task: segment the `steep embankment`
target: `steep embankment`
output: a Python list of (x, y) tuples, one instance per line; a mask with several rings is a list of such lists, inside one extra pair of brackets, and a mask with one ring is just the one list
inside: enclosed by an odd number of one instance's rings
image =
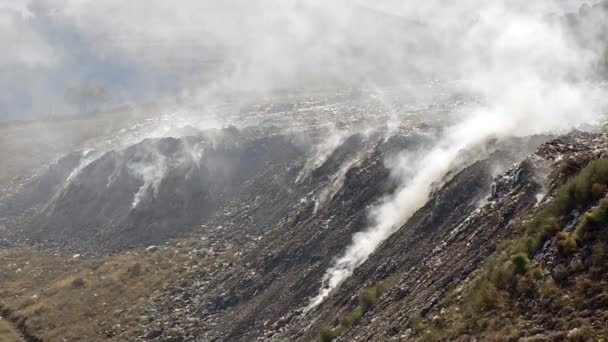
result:
[(452, 340), (458, 338), (477, 338), (482, 340), (571, 341), (603, 340), (608, 337), (608, 310), (608, 280), (606, 270), (606, 257), (608, 214), (608, 203), (606, 189), (608, 185), (608, 164), (605, 137), (601, 137), (595, 146), (561, 155), (559, 150), (546, 151), (556, 162), (548, 179), (547, 192), (543, 201), (527, 219), (517, 223), (518, 230), (513, 239), (502, 241), (494, 256), (488, 260), (473, 280), (453, 293), (445, 302), (441, 311), (436, 310), (427, 322), (420, 320), (417, 325), (417, 338)]
[[(387, 151), (397, 151), (409, 146), (389, 141), (371, 150), (347, 171), (343, 184), (334, 195), (315, 212), (313, 202), (303, 202), (284, 220), (267, 230), (260, 240), (247, 248), (222, 271), (217, 272), (212, 277), (190, 274), (197, 286), (176, 286), (163, 293), (151, 310), (157, 319), (151, 322), (151, 330), (163, 332), (165, 337), (183, 334), (184, 327), (174, 327), (175, 322), (186, 322), (192, 317), (201, 317), (200, 325), (184, 329), (203, 340), (223, 339), (232, 340), (315, 340), (322, 325), (329, 324), (342, 313), (354, 309), (349, 304), (362, 287), (397, 276), (420, 260), (427, 257), (437, 241), (444, 238), (444, 231), (465, 220), (490, 191), (493, 173), (522, 158), (544, 138), (539, 136), (537, 141), (524, 139), (500, 145), (503, 149), (463, 170), (434, 195), (433, 200), (404, 228), (379, 249), (375, 255), (337, 292), (318, 308), (304, 315), (303, 310), (317, 293), (324, 272), (331, 264), (334, 257), (347, 247), (353, 234), (366, 228), (368, 208), (394, 189), (383, 160)], [(426, 291), (418, 294), (417, 300), (425, 304), (443, 290), (442, 283), (436, 283)], [(479, 243), (468, 247), (469, 255), (464, 255), (459, 268), (469, 268), (469, 258), (482, 258), (491, 252), (477, 252)], [(445, 265), (446, 279), (459, 270), (453, 265)], [(486, 239), (493, 239), (493, 229), (484, 234)], [(427, 274), (429, 269), (421, 267), (416, 274)], [(395, 302), (395, 307), (403, 307), (403, 302)], [(496, 214), (495, 221), (501, 220), (500, 214)], [(482, 232), (484, 227), (473, 226)], [(427, 280), (434, 283), (436, 278)]]
[[(489, 298), (500, 306), (508, 296), (501, 292), (493, 294), (474, 286), (468, 291), (468, 297), (452, 291), (469, 282), (490, 256), (495, 254), (497, 245), (504, 249), (505, 241), (519, 237), (521, 222), (544, 207), (543, 203), (550, 202), (558, 187), (592, 160), (602, 157), (605, 152), (606, 139), (604, 135), (575, 132), (544, 145), (534, 154), (508, 172), (498, 177), (489, 191), (488, 203), (477, 208), (466, 204), (471, 203), (466, 191), (472, 183), (460, 183), (459, 177), (475, 177), (474, 168), (455, 178), (422, 209), (369, 259), (341, 289), (313, 314), (311, 330), (320, 331), (323, 324), (337, 329), (324, 331), (325, 341), (341, 333), (345, 340), (380, 341), (395, 339), (453, 340), (459, 338), (497, 339), (509, 336), (516, 338), (535, 335), (548, 337), (554, 330), (565, 336), (572, 328), (589, 329), (579, 320), (565, 326), (546, 324), (529, 325), (535, 321), (539, 324), (554, 308), (541, 306), (535, 298), (528, 301), (528, 305), (513, 304), (521, 311), (501, 311), (506, 305), (481, 316), (482, 310), (470, 312), (469, 306), (461, 303), (463, 299), (474, 302)], [(376, 285), (384, 281), (387, 285), (377, 297), (370, 298), (362, 288)], [(578, 315), (589, 317), (590, 311), (583, 304), (569, 308), (571, 317)], [(569, 302), (590, 303), (580, 291), (571, 293), (578, 296), (561, 304), (567, 306)], [(358, 304), (369, 303), (362, 314), (352, 315)], [(446, 313), (446, 303), (455, 299), (459, 304), (448, 306), (451, 310)], [(450, 198), (454, 200), (451, 208), (443, 204)], [(601, 317), (603, 311), (596, 306), (595, 314)], [(600, 321), (594, 319), (587, 322), (592, 327)], [(302, 329), (302, 325), (296, 325), (293, 334)], [(595, 285), (596, 290), (602, 286), (601, 280)], [(537, 257), (547, 259), (546, 252)], [(554, 262), (551, 273), (560, 262)], [(498, 326), (506, 330), (497, 331)], [(308, 338), (315, 336), (310, 332)]]
[[(451, 175), (421, 208), (335, 291), (323, 303), (306, 313), (304, 309), (318, 292), (325, 271), (349, 244), (353, 234), (366, 228), (368, 209), (396, 187), (383, 161), (394, 152), (418, 148), (427, 141), (420, 136), (396, 137), (386, 141), (380, 137), (357, 135), (347, 138), (336, 148), (313, 163), (297, 162), (281, 169), (279, 178), (272, 167), (246, 182), (256, 197), (235, 197), (223, 203), (216, 213), (188, 235), (145, 250), (135, 249), (111, 256), (88, 258), (21, 248), (2, 251), (1, 302), (30, 334), (45, 341), (67, 336), (74, 340), (183, 340), (188, 341), (317, 340), (323, 330), (325, 341), (339, 335), (342, 340), (378, 341), (444, 337), (448, 341), (468, 334), (485, 340), (494, 334), (493, 317), (503, 317), (525, 337), (558, 329), (567, 333), (574, 327), (540, 325), (550, 307), (540, 306), (538, 297), (504, 296), (500, 291), (500, 312), (464, 306), (466, 287), (471, 287), (488, 257), (495, 254), (500, 241), (518, 238), (520, 223), (548, 204), (562, 183), (604, 152), (604, 135), (574, 132), (537, 147), (547, 136), (489, 143), (491, 154)], [(602, 282), (580, 285), (587, 277), (583, 271), (557, 286), (575, 299), (586, 291), (596, 291), (592, 303), (601, 303)], [(563, 257), (544, 251), (534, 260), (552, 273)], [(579, 246), (583, 265), (587, 265), (588, 246), (596, 246), (599, 236)], [(576, 306), (563, 317), (573, 317), (586, 311)], [(603, 317), (599, 309), (586, 309), (595, 317)], [(526, 324), (537, 324), (534, 332), (526, 330)], [(284, 215), (271, 218), (269, 212)], [(587, 321), (597, 325), (599, 321), (594, 318)], [(475, 314), (459, 316), (458, 311)], [(565, 309), (573, 299), (560, 306)]]
[[(318, 191), (324, 191), (326, 200), (331, 201), (348, 177), (344, 174), (363, 157), (365, 163), (368, 154), (374, 153), (379, 161), (382, 150), (377, 145), (392, 146), (392, 150), (418, 146), (426, 139), (419, 136), (384, 143), (381, 135), (354, 135), (347, 137), (326, 155), (316, 155), (299, 148), (295, 154), (293, 141), (282, 136), (243, 139), (244, 132), (220, 132), (218, 140), (234, 133), (242, 138), (229, 136), (230, 142), (221, 144), (202, 153), (195, 171), (224, 166), (207, 179), (216, 183), (184, 182), (182, 169), (192, 169), (192, 153), (184, 152), (186, 139), (162, 139), (145, 141), (124, 151), (112, 152), (82, 164), (82, 154), (76, 153), (64, 158), (5, 202), (5, 222), (16, 222), (25, 218), (27, 224), (8, 227), (17, 242), (42, 234), (38, 249), (17, 247), (0, 251), (1, 291), (0, 302), (13, 312), (12, 317), (34, 335), (46, 341), (62, 337), (74, 340), (92, 341), (114, 337), (120, 340), (127, 340), (181, 336), (191, 340), (203, 335), (209, 311), (215, 307), (222, 308), (249, 296), (254, 288), (248, 288), (247, 256), (260, 267), (268, 255), (264, 254), (260, 242), (267, 233), (279, 238), (281, 226), (292, 227), (298, 216), (309, 217), (314, 211)], [(190, 230), (191, 235), (158, 247), (153, 246), (146, 250), (134, 249), (111, 256), (66, 255), (66, 250), (103, 251), (109, 242), (100, 239), (99, 233), (129, 223), (120, 215), (108, 215), (103, 206), (112, 206), (130, 213), (134, 194), (145, 183), (126, 168), (105, 160), (124, 153), (121, 164), (144, 163), (148, 155), (172, 157), (176, 163), (168, 163), (177, 177), (162, 175), (158, 193), (149, 195), (137, 207), (149, 214), (165, 205), (167, 218), (156, 224), (168, 234), (154, 237), (162, 242), (171, 234), (178, 235), (181, 227), (170, 223), (168, 219), (182, 219), (180, 200), (199, 190), (215, 189), (212, 215), (200, 218)], [(62, 211), (64, 200), (78, 206), (72, 209), (75, 219), (99, 220), (104, 225), (50, 225)], [(146, 244), (149, 233), (145, 224), (134, 227), (135, 235), (117, 234), (114, 239), (136, 237), (129, 243)], [(231, 285), (233, 280), (239, 282), (239, 291), (227, 295), (218, 291)], [(105, 186), (108, 173), (117, 176), (112, 180), (122, 186)], [(59, 240), (69, 244), (53, 253), (47, 248), (56, 246)], [(45, 224), (45, 230), (32, 225), (28, 215)], [(364, 183), (356, 183), (346, 199), (355, 197), (355, 185), (362, 188)], [(279, 158), (263, 164), (260, 155)], [(232, 188), (222, 187), (221, 179), (234, 184)], [(383, 188), (370, 186), (368, 190), (380, 194)], [(284, 239), (279, 249), (290, 249), (288, 241)], [(384, 169), (383, 178), (389, 174), (379, 162), (372, 167)], [(296, 243), (304, 245), (307, 237), (304, 233)], [(183, 189), (183, 193), (176, 194), (175, 187)], [(91, 214), (87, 218), (76, 210)], [(266, 273), (265, 284), (272, 282)], [(192, 200), (200, 207), (206, 203)], [(240, 187), (234, 186), (235, 178), (239, 181)], [(177, 178), (164, 187), (164, 182)], [(261, 159), (252, 164), (250, 158)], [(217, 285), (222, 278), (226, 285)], [(197, 210), (189, 215), (201, 215)], [(129, 189), (130, 182), (138, 183)], [(163, 305), (151, 306), (155, 301)], [(216, 331), (222, 336), (228, 332)], [(189, 138), (201, 142), (201, 138)]]
[[(122, 150), (100, 154), (93, 152), (71, 154), (63, 158), (29, 183), (19, 192), (5, 199), (0, 206), (3, 222), (15, 240), (27, 240), (73, 248), (79, 252), (119, 251), (126, 248), (163, 242), (207, 221), (233, 200), (245, 202), (259, 196), (270, 197), (259, 188), (272, 189), (274, 198), (293, 202), (288, 190), (279, 183), (283, 173), (289, 172), (290, 166), (299, 164), (308, 153), (302, 145), (298, 146), (292, 136), (276, 136), (253, 138), (251, 132), (227, 129), (220, 132), (212, 132), (184, 138), (148, 139)], [(266, 219), (283, 214), (279, 210)]]

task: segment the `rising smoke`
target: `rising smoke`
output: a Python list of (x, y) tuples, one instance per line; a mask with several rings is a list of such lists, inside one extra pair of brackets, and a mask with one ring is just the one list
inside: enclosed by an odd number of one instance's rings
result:
[[(461, 118), (457, 124), (447, 128), (442, 138), (430, 149), (411, 153), (390, 166), (395, 173), (403, 175), (400, 187), (369, 212), (371, 225), (363, 231), (355, 234), (351, 243), (324, 276), (319, 294), (311, 300), (307, 311), (317, 306), (359, 266), (418, 209), (424, 205), (433, 189), (439, 186), (449, 172), (475, 160), (460, 160), (461, 152), (475, 150), (491, 138), (501, 138), (562, 131), (586, 124), (597, 123), (603, 104), (599, 85), (587, 82), (581, 76), (588, 75), (599, 56), (576, 45), (559, 21), (549, 21), (545, 12), (498, 2), (478, 2), (476, 10), (465, 14), (474, 17), (465, 31), (458, 30), (460, 37), (454, 47), (461, 58), (452, 65), (462, 73), (462, 85), (483, 99), (482, 104), (468, 107), (460, 112)], [(474, 158), (482, 158), (484, 153), (475, 153)], [(551, 8), (552, 3), (546, 1), (545, 8)], [(437, 7), (436, 13), (447, 13)], [(449, 11), (450, 16), (458, 12)]]
[[(387, 164), (401, 185), (369, 213), (369, 228), (353, 236), (353, 241), (326, 272), (318, 296), (311, 300), (310, 309), (322, 302), (428, 199), (430, 193), (443, 182), (446, 175), (489, 152), (479, 147), (489, 139), (559, 131), (595, 122), (603, 103), (602, 90), (588, 79), (599, 59), (597, 39), (602, 36), (602, 21), (587, 22), (584, 35), (572, 36), (561, 18), (565, 10), (579, 8), (580, 1), (532, 1), (435, 0), (423, 1), (371, 0), (349, 1), (293, 0), (185, 0), (176, 4), (161, 0), (33, 0), (26, 3), (10, 0), (0, 5), (0, 39), (12, 48), (0, 55), (0, 83), (5, 90), (0, 95), (0, 120), (50, 115), (49, 110), (62, 112), (77, 111), (65, 95), (69, 89), (108, 89), (107, 97), (88, 98), (99, 108), (153, 101), (178, 114), (160, 118), (159, 123), (143, 134), (127, 131), (127, 138), (120, 142), (121, 147), (150, 136), (174, 135), (175, 125), (205, 128), (230, 123), (214, 117), (216, 108), (228, 98), (235, 103), (235, 112), (251, 98), (260, 99), (287, 91), (319, 91), (349, 87), (377, 89), (378, 101), (387, 101), (389, 134), (397, 133), (399, 117), (381, 91), (383, 87), (398, 84), (418, 85), (427, 80), (440, 83), (457, 80), (446, 92), (469, 93), (480, 99), (455, 113), (458, 119), (446, 129), (433, 147), (407, 152)], [(151, 163), (155, 168), (133, 164), (130, 169), (144, 183), (132, 200), (136, 208), (146, 194), (151, 193), (164, 173), (162, 158)], [(318, 149), (318, 158), (307, 165), (302, 176), (321, 163), (348, 135), (335, 130)], [(429, 89), (409, 85), (410, 93), (421, 98)], [(478, 152), (465, 161), (460, 156), (467, 150)], [(196, 110), (179, 107), (185, 102), (196, 105)], [(331, 186), (329, 192), (321, 195), (320, 205), (335, 189)], [(341, 184), (343, 175), (338, 173), (335, 184)]]

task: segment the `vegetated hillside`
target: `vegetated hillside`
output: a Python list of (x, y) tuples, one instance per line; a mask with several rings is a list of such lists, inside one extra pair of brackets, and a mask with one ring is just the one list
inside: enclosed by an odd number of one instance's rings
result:
[[(424, 206), (318, 307), (306, 313), (303, 309), (319, 289), (321, 278), (335, 256), (349, 244), (353, 233), (367, 227), (367, 209), (395, 187), (382, 160), (393, 152), (418, 147), (425, 141), (416, 136), (373, 139), (358, 135), (348, 138), (329, 155), (310, 163), (302, 163), (289, 173), (297, 201), (284, 200), (287, 209), (284, 217), (266, 221), (255, 213), (272, 211), (277, 201), (246, 198), (224, 203), (218, 213), (186, 236), (151, 248), (130, 250), (114, 255), (87, 258), (16, 246), (2, 251), (1, 306), (13, 329), (47, 342), (60, 338), (85, 341), (110, 340), (172, 341), (327, 340), (331, 339), (376, 341), (418, 339), (434, 340), (476, 337), (482, 340), (505, 337), (507, 333), (496, 334), (500, 316), (510, 323), (505, 327), (514, 338), (530, 336), (599, 336), (603, 306), (601, 210), (589, 213), (576, 236), (569, 231), (582, 225), (580, 216), (566, 212), (553, 218), (555, 208), (587, 212), (604, 194), (604, 161), (594, 163), (597, 172), (580, 171), (595, 159), (604, 158), (606, 135), (574, 132), (541, 145), (536, 152), (526, 158), (547, 136), (488, 143), (494, 152), (449, 177)], [(568, 319), (546, 320), (549, 310), (560, 309)], [(526, 228), (534, 239), (521, 239), (522, 227)], [(498, 276), (483, 269), (485, 263), (490, 270), (502, 270)], [(557, 234), (555, 240), (537, 232)], [(560, 187), (573, 178), (565, 193)], [(554, 203), (566, 200), (566, 208)], [(582, 295), (591, 293), (592, 302)]]
[[(444, 222), (439, 221), (425, 227), (416, 222), (432, 221), (438, 215), (431, 208), (441, 201), (442, 196), (463, 191), (460, 187), (436, 196), (370, 258), (343, 287), (322, 306), (312, 320), (325, 342), (341, 335), (344, 340), (376, 341), (409, 339), (426, 341), (447, 340), (526, 340), (587, 340), (596, 339), (606, 335), (604, 295), (605, 284), (601, 270), (603, 258), (601, 207), (581, 216), (605, 196), (605, 174), (606, 135), (575, 132), (540, 146), (538, 151), (495, 180), (487, 204)], [(594, 230), (583, 232), (590, 221)]]
[(608, 164), (607, 153), (604, 145), (591, 153), (578, 153), (563, 160), (561, 167), (553, 170), (545, 198), (533, 213), (517, 223), (518, 230), (512, 238), (500, 242), (494, 255), (486, 260), (484, 266), (472, 280), (449, 295), (444, 302), (441, 309), (426, 315), (426, 321), (420, 317), (413, 325), (416, 336), (424, 340), (448, 340), (478, 338), (483, 340), (512, 341), (524, 339), (528, 341), (600, 341), (608, 338), (608, 282), (606, 264), (608, 236), (608, 201), (607, 197), (608, 179)]

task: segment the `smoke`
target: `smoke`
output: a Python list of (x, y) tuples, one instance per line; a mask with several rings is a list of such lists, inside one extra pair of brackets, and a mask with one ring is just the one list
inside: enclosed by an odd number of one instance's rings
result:
[(132, 163), (128, 164), (128, 168), (132, 173), (140, 178), (143, 183), (135, 194), (132, 202), (131, 209), (135, 209), (143, 199), (147, 196), (149, 191), (152, 190), (152, 195), (156, 196), (160, 184), (167, 171), (166, 159), (162, 155), (158, 155), (156, 160), (152, 163)]
[[(386, 104), (388, 134), (396, 134), (406, 113), (392, 103), (384, 89), (404, 84), (413, 97), (424, 97), (431, 91), (419, 85), (431, 82), (449, 85), (443, 92), (469, 94), (480, 101), (457, 109), (435, 145), (424, 150), (408, 151), (387, 164), (401, 186), (369, 212), (369, 227), (353, 236), (353, 241), (324, 276), (319, 294), (309, 307), (317, 305), (360, 265), (426, 201), (449, 173), (488, 153), (482, 146), (489, 139), (559, 131), (596, 121), (605, 97), (597, 85), (586, 80), (600, 62), (598, 48), (605, 20), (593, 20), (582, 25), (586, 34), (572, 34), (559, 16), (580, 6), (581, 1), (533, 1), (432, 0), (421, 2), (390, 0), (329, 1), (313, 0), (184, 0), (176, 4), (161, 0), (32, 0), (26, 3), (10, 0), (0, 5), (0, 39), (12, 47), (0, 56), (0, 83), (5, 90), (0, 95), (0, 120), (51, 115), (56, 112), (96, 111), (126, 104), (154, 101), (160, 108), (153, 111), (161, 114), (128, 129), (108, 144), (126, 145), (149, 136), (180, 135), (175, 129), (190, 125), (209, 128), (231, 123), (230, 117), (256, 100), (299, 92), (326, 93), (346, 88), (373, 89), (377, 100)], [(154, 169), (135, 164), (132, 168), (144, 184), (134, 196), (133, 208), (153, 189), (165, 172), (162, 161), (156, 159)], [(333, 130), (298, 179), (315, 169), (342, 143), (348, 132)], [(342, 169), (321, 199), (330, 197), (343, 180)], [(229, 102), (228, 115), (222, 107)], [(372, 106), (367, 116), (376, 115)]]
[[(465, 14), (476, 13), (474, 20), (465, 31), (459, 30), (458, 51), (455, 55), (460, 56), (453, 67), (461, 72), (465, 89), (480, 96), (483, 102), (460, 111), (458, 122), (447, 128), (435, 146), (427, 150), (406, 153), (389, 167), (402, 180), (399, 188), (369, 212), (370, 227), (354, 235), (351, 243), (324, 274), (318, 295), (310, 300), (307, 310), (314, 308), (353, 273), (376, 249), (426, 203), (432, 191), (440, 186), (448, 173), (487, 155), (484, 145), (490, 139), (562, 131), (586, 124), (596, 123), (600, 118), (598, 114), (605, 105), (602, 95), (603, 91), (596, 85), (585, 81), (583, 77), (589, 74), (597, 56), (591, 51), (583, 50), (572, 40), (559, 22), (546, 20), (546, 13), (499, 2), (486, 3), (478, 3), (479, 10)], [(439, 7), (435, 13), (444, 13)], [(459, 13), (450, 9), (450, 14)]]
[(338, 130), (334, 124), (330, 123), (326, 129), (327, 131), (327, 137), (319, 143), (315, 145), (315, 150), (312, 156), (308, 159), (296, 178), (296, 183), (301, 182), (309, 176), (311, 172), (315, 170), (325, 163), (332, 153), (344, 142), (347, 137), (348, 132)]
[(66, 184), (69, 184), (73, 179), (79, 175), (81, 171), (94, 161), (100, 156), (100, 152), (93, 150), (87, 150), (82, 152), (79, 164), (75, 167), (66, 179)]
[(315, 200), (313, 211), (314, 216), (318, 211), (327, 201), (332, 199), (343, 185), (346, 179), (346, 175), (348, 171), (360, 161), (360, 157), (364, 151), (363, 151), (350, 160), (343, 163), (335, 174), (331, 178), (330, 183), (324, 188), (320, 191)]
[[(379, 12), (350, 1), (291, 0), (283, 1), (257, 0), (185, 0), (175, 4), (160, 0), (108, 1), (79, 0), (31, 0), (23, 2), (7, 2), (0, 5), (0, 39), (13, 47), (0, 57), (0, 82), (10, 95), (1, 95), (0, 120), (100, 110), (147, 101), (161, 102), (165, 99), (177, 97), (193, 97), (207, 106), (217, 103), (230, 94), (249, 94), (256, 97), (279, 91), (310, 91), (340, 87), (359, 86), (372, 81), (382, 85), (416, 79), (427, 73), (446, 73), (451, 69), (434, 57), (438, 47), (437, 37), (427, 34), (424, 23)], [(416, 36), (425, 36), (423, 43)]]

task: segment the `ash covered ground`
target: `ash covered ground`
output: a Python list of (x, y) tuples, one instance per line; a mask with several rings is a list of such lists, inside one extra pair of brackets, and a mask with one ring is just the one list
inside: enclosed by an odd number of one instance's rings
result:
[[(328, 93), (281, 95), (272, 100), (253, 102), (242, 99), (237, 103), (225, 102), (220, 105), (183, 109), (154, 114), (154, 106), (115, 112), (77, 120), (78, 125), (95, 129), (73, 131), (73, 120), (50, 121), (45, 123), (27, 123), (3, 126), (7, 143), (3, 148), (7, 156), (23, 155), (25, 150), (34, 150), (31, 157), (9, 161), (18, 177), (10, 179), (11, 171), (3, 175), (2, 226), (12, 241), (51, 240), (57, 231), (59, 244), (78, 245), (87, 241), (91, 250), (101, 248), (100, 241), (108, 243), (104, 250), (120, 250), (125, 247), (164, 241), (203, 223), (227, 202), (265, 196), (272, 191), (264, 189), (281, 177), (281, 191), (287, 192), (294, 202), (307, 197), (312, 188), (297, 189), (308, 175), (324, 165), (324, 177), (338, 184), (349, 166), (355, 163), (364, 150), (355, 151), (365, 145), (388, 144), (389, 140), (409, 140), (414, 147), (430, 142), (474, 98), (456, 93), (436, 81), (430, 81), (414, 89), (410, 86), (363, 91), (347, 90)], [(323, 165), (340, 148), (356, 154), (346, 154), (333, 164)], [(42, 152), (42, 144), (53, 143), (55, 139), (70, 142)], [(17, 134), (34, 137), (20, 144), (13, 139)], [(35, 137), (41, 125), (45, 125), (46, 136)], [(122, 125), (115, 124), (115, 118), (125, 116)], [(201, 112), (212, 113), (201, 120)], [(391, 152), (398, 153), (398, 146), (393, 146)], [(131, 239), (120, 232), (131, 232)], [(105, 231), (107, 224), (114, 228)]]

